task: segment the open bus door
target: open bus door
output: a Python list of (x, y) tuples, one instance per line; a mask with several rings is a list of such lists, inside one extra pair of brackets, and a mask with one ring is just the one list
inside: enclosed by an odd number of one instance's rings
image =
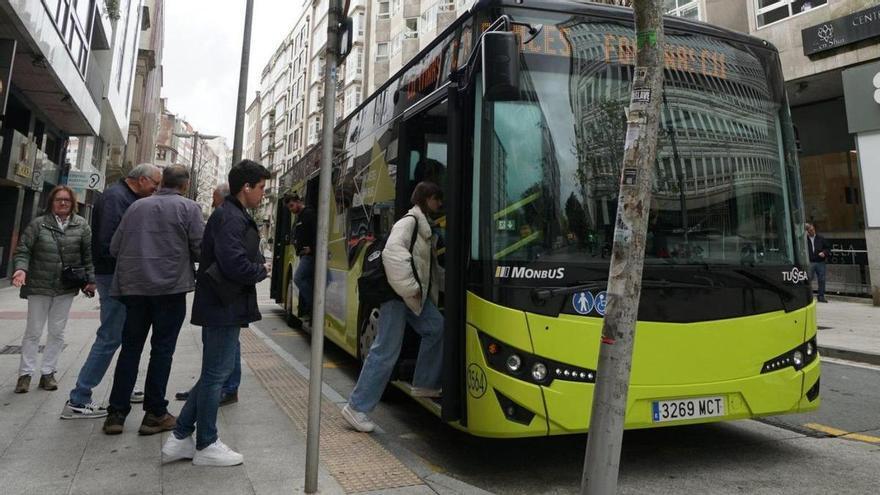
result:
[[(464, 327), (462, 320), (464, 299), (462, 251), (461, 224), (462, 201), (460, 192), (461, 182), (459, 167), (451, 168), (451, 163), (460, 161), (451, 154), (458, 153), (458, 145), (451, 145), (459, 136), (452, 136), (460, 131), (460, 126), (451, 124), (460, 117), (457, 111), (451, 111), (446, 91), (441, 89), (406, 111), (400, 124), (396, 201), (397, 218), (401, 218), (410, 207), (410, 198), (416, 184), (422, 181), (431, 181), (439, 184), (445, 193), (444, 210), (437, 220), (436, 233), (439, 239), (437, 247), (438, 261), (445, 274), (439, 304), (445, 320), (442, 383), (443, 395), (439, 402), (441, 418), (446, 421), (464, 420), (463, 407), (466, 402), (462, 396), (464, 375), (463, 357)], [(402, 359), (409, 359), (413, 365), (417, 344), (409, 347), (405, 341)]]
[(275, 217), (276, 225), (274, 231), (272, 264), (273, 268), (271, 276), (270, 296), (277, 303), (282, 303), (284, 298), (284, 270), (278, 268), (283, 267), (286, 248), (291, 243), (291, 218), (290, 213), (283, 203), (283, 197), (277, 200)]

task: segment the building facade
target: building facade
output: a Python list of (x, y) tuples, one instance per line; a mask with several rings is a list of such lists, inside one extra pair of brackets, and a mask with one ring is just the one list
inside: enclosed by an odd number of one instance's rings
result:
[[(0, 156), (0, 277), (9, 275), (11, 255), (16, 246), (20, 230), (45, 207), (45, 194), (56, 185), (65, 183), (71, 171), (104, 173), (107, 162), (121, 159), (127, 135), (134, 69), (142, 8), (141, 0), (121, 1), (112, 12), (101, 0), (1, 0), (0, 5), (0, 112), (3, 116)], [(82, 214), (88, 217), (95, 192), (90, 189), (81, 189), (77, 191)], [(74, 136), (75, 152), (68, 156), (67, 145)]]
[(261, 96), (260, 91), (257, 91), (255, 97), (248, 106), (246, 112), (246, 124), (244, 152), (244, 158), (256, 161), (261, 159), (260, 153), (261, 135), (262, 137), (261, 126), (261, 117), (260, 113), (261, 107)]

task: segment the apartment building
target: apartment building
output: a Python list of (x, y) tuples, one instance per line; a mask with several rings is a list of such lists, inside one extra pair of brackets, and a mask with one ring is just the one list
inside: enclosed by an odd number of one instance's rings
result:
[[(115, 3), (111, 11), (102, 0), (1, 0), (0, 5), (0, 110), (3, 116), (0, 156), (0, 276), (8, 275), (11, 257), (20, 231), (44, 206), (45, 194), (56, 185), (65, 183), (70, 170), (104, 172), (107, 163), (121, 162), (128, 129), (134, 72), (142, 15), (142, 0), (128, 0)], [(81, 213), (88, 217), (96, 192), (90, 189), (78, 191)], [(71, 137), (76, 137), (76, 153), (68, 157), (67, 144)]]
[(261, 92), (257, 91), (255, 97), (248, 106), (246, 112), (246, 117), (244, 153), (244, 158), (256, 161), (260, 161), (261, 157), (260, 153), (261, 137)]

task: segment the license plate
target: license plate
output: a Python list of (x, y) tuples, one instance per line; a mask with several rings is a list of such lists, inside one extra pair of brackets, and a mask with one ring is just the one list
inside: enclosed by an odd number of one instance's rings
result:
[(659, 422), (674, 421), (701, 418), (723, 416), (725, 415), (725, 402), (723, 397), (718, 396), (716, 397), (706, 397), (674, 400), (654, 401), (652, 408), (653, 422)]

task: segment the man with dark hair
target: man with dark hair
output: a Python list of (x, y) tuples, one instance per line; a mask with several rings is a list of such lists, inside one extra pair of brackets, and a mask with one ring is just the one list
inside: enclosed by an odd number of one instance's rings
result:
[(825, 296), (826, 274), (826, 265), (830, 252), (829, 245), (823, 236), (817, 234), (814, 224), (808, 223), (804, 226), (806, 231), (810, 265), (810, 274), (816, 277), (818, 284), (818, 295), (817, 300), (823, 303), (827, 303)]
[(270, 267), (261, 254), (258, 227), (246, 209), (258, 207), (263, 197), (266, 180), (272, 176), (267, 169), (249, 159), (234, 165), (229, 173), (230, 196), (212, 213), (205, 228), (193, 305), (191, 323), (202, 327), (203, 352), (201, 373), (182, 410), (173, 431), (162, 448), (165, 463), (180, 459), (192, 459), (195, 465), (218, 466), (231, 466), (243, 463), (243, 456), (226, 446), (218, 437), (216, 423), (222, 385), (233, 371), (240, 329), (261, 318), (257, 303), (256, 284), (267, 277)]
[(299, 306), (298, 315), (303, 322), (308, 322), (311, 316), (314, 284), (315, 260), (314, 256), (317, 232), (317, 215), (313, 207), (306, 205), (298, 194), (294, 193), (284, 196), (284, 204), (292, 214), (297, 216), (293, 231), (293, 244), (298, 258), (298, 262), (294, 278), (294, 282), (298, 290), (298, 295)]
[[(77, 377), (76, 386), (71, 392), (61, 414), (61, 419), (98, 418), (108, 415), (106, 410), (92, 402), (92, 389), (100, 383), (121, 343), (122, 331), (125, 321), (125, 306), (115, 298), (109, 296), (117, 259), (110, 252), (111, 240), (125, 212), (137, 199), (153, 195), (163, 176), (159, 168), (149, 163), (143, 163), (134, 167), (127, 176), (105, 190), (97, 201), (92, 214), (92, 258), (94, 263), (100, 306), (100, 324), (88, 356)], [(143, 400), (143, 392), (133, 391), (130, 401), (139, 402)]]
[(118, 296), (126, 306), (127, 315), (123, 331), (122, 346), (116, 367), (107, 416), (103, 428), (104, 434), (121, 434), (126, 417), (131, 409), (127, 398), (135, 384), (142, 351), (152, 326), (150, 359), (145, 383), (144, 418), (138, 433), (148, 435), (173, 429), (176, 418), (167, 411), (166, 388), (178, 335), (186, 315), (186, 294), (195, 288), (194, 261), (198, 259), (204, 226), (201, 208), (196, 202), (183, 196), (190, 184), (188, 169), (180, 164), (164, 169), (161, 188), (156, 195), (137, 202), (126, 212), (111, 242), (111, 252), (119, 259), (110, 295)]

